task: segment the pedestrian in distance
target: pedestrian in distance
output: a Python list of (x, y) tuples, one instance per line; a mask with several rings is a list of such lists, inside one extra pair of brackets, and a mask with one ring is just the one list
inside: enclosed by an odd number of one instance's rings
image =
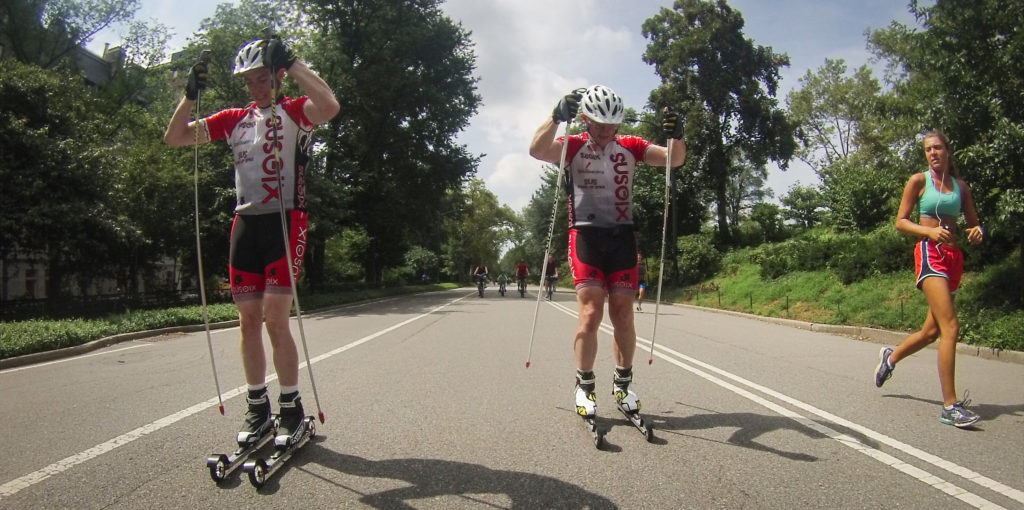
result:
[[(642, 163), (661, 168), (667, 163), (668, 149), (636, 136), (617, 134), (618, 128), (624, 117), (624, 102), (613, 90), (601, 85), (594, 85), (588, 88), (572, 91), (559, 100), (551, 116), (545, 119), (535, 132), (530, 147), (530, 155), (547, 163), (560, 164), (563, 144), (567, 144), (565, 178), (568, 201), (568, 259), (578, 302), (579, 318), (574, 340), (576, 372), (574, 392), (575, 408), (584, 419), (596, 415), (595, 376), (593, 371), (598, 348), (597, 335), (606, 299), (614, 333), (612, 349), (615, 362), (612, 391), (619, 409), (628, 416), (638, 414), (641, 401), (631, 387), (636, 338), (632, 305), (637, 283), (637, 245), (633, 222), (632, 187), (637, 164)], [(672, 166), (682, 165), (685, 158), (685, 145), (682, 139), (682, 123), (678, 114), (669, 110), (663, 117), (664, 133), (672, 146)], [(566, 138), (556, 136), (559, 123), (573, 121), (579, 112), (586, 132)]]
[[(280, 382), (280, 421), (275, 443), (278, 447), (291, 445), (304, 417), (299, 390), (299, 358), (289, 321), (293, 298), (289, 271), (297, 278), (305, 250), (307, 222), (304, 172), (313, 128), (333, 118), (341, 109), (330, 87), (301, 61), (278, 37), (250, 41), (237, 52), (232, 72), (245, 86), (252, 101), (243, 107), (228, 108), (190, 122), (190, 113), (201, 90), (205, 89), (208, 72), (207, 62), (201, 60), (190, 69), (184, 98), (179, 102), (164, 132), (164, 142), (175, 148), (225, 139), (234, 156), (236, 203), (230, 238), (229, 263), (230, 292), (238, 309), (243, 369), (248, 388), (246, 416), (237, 438), (240, 446), (256, 441), (272, 428), (271, 410), (266, 381), (267, 362), (262, 337), (264, 323), (269, 334), (274, 367)], [(286, 75), (294, 79), (304, 96), (292, 98), (277, 94)], [(283, 199), (289, 241), (285, 247), (280, 210)], [(292, 267), (288, 267), (286, 249), (291, 252)]]
[(647, 272), (647, 265), (641, 253), (637, 252), (637, 296), (636, 311), (642, 312), (642, 304), (645, 292)]
[[(924, 133), (922, 144), (929, 169), (910, 177), (905, 186), (894, 227), (906, 235), (918, 238), (914, 249), (917, 288), (922, 291), (928, 305), (928, 312), (921, 329), (911, 334), (896, 348), (881, 348), (879, 364), (875, 372), (875, 386), (880, 387), (891, 377), (897, 363), (938, 339), (938, 372), (943, 404), (939, 419), (943, 423), (960, 427), (969, 427), (979, 419), (978, 415), (967, 408), (969, 401), (966, 391), (963, 399), (958, 399), (955, 387), (955, 357), (958, 338), (958, 323), (953, 298), (961, 280), (963, 257), (957, 244), (958, 220), (962, 213), (966, 223), (966, 240), (971, 244), (980, 244), (984, 236), (967, 182), (961, 179), (953, 162), (949, 140), (941, 131), (934, 130)], [(916, 211), (919, 218), (915, 223), (911, 217)]]

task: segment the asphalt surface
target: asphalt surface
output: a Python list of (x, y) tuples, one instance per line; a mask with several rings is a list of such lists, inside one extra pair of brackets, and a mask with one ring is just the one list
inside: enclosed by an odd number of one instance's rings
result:
[[(562, 289), (552, 302), (540, 301), (529, 369), (525, 367), (536, 302), (532, 289), (525, 299), (489, 288), (481, 299), (473, 288), (388, 299), (305, 315), (303, 323), (324, 422), (317, 424), (317, 436), (258, 491), (239, 471), (217, 486), (209, 477), (205, 459), (212, 453), (230, 453), (245, 406), (235, 327), (212, 331), (211, 338), (226, 415), (220, 416), (205, 331), (175, 333), (124, 341), (83, 355), (0, 370), (3, 419), (0, 508), (241, 508), (303, 504), (315, 508), (922, 508), (1024, 508), (1024, 364), (958, 355), (957, 382), (961, 397), (969, 388), (972, 408), (983, 417), (975, 428), (962, 430), (938, 422), (940, 399), (933, 349), (903, 361), (882, 389), (872, 383), (880, 345), (833, 334), (683, 307), (660, 306), (653, 363), (647, 364), (656, 308), (649, 302), (636, 317), (639, 340), (633, 380), (655, 437), (650, 443), (612, 407), (610, 329), (601, 333), (597, 367), (599, 425), (607, 431), (605, 448), (597, 450), (572, 406), (572, 339), (576, 323), (574, 294)], [(317, 405), (305, 366), (300, 385), (307, 414), (317, 415)], [(277, 382), (271, 374), (271, 393), (277, 395)]]

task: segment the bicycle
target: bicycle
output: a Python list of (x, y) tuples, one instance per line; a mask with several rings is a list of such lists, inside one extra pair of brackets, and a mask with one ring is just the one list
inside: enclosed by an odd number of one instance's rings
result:
[(479, 297), (482, 298), (484, 294), (485, 282), (486, 276), (481, 275), (476, 277), (478, 283), (477, 286)]
[(521, 296), (521, 297), (525, 297), (526, 289), (526, 277), (524, 276), (520, 276), (518, 280), (518, 290)]
[(499, 280), (499, 292), (502, 297), (505, 295), (506, 287), (506, 282), (502, 280)]
[(553, 294), (555, 281), (557, 280), (557, 276), (546, 276), (546, 294), (547, 300), (551, 301)]

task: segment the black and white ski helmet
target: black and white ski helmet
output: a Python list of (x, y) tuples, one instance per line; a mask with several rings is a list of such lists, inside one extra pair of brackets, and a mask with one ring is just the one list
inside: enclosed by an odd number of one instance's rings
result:
[(240, 49), (236, 57), (233, 72), (235, 75), (243, 73), (247, 71), (264, 67), (263, 61), (264, 49), (266, 45), (264, 40), (260, 39), (248, 43)]
[(620, 124), (624, 118), (624, 108), (622, 99), (613, 91), (609, 88), (602, 85), (594, 85), (585, 90), (583, 96), (581, 113), (593, 121), (604, 124)]

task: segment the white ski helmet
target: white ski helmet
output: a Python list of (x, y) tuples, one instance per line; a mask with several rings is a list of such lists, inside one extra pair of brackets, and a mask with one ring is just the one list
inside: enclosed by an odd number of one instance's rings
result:
[(604, 124), (620, 124), (624, 118), (624, 108), (622, 99), (612, 90), (602, 85), (593, 85), (586, 90), (583, 95), (581, 113), (593, 121)]
[(266, 45), (264, 40), (259, 39), (248, 43), (240, 49), (236, 57), (233, 72), (236, 75), (255, 69), (264, 67), (263, 61), (264, 49)]

